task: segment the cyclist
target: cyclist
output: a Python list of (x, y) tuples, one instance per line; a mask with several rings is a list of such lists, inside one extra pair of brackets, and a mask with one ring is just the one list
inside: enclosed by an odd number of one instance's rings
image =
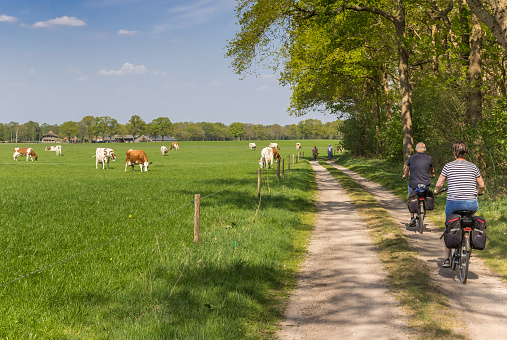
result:
[[(435, 177), (435, 173), (432, 159), (429, 155), (425, 154), (426, 148), (424, 143), (421, 142), (416, 145), (416, 153), (409, 158), (406, 164), (403, 174), (403, 178), (405, 179), (409, 177), (408, 194), (409, 198), (413, 191), (417, 188), (419, 184), (423, 184), (428, 187), (431, 185), (431, 178)], [(414, 213), (411, 213), (411, 220), (408, 226), (415, 226), (416, 222), (416, 218)]]
[[(446, 179), (447, 181), (447, 195), (445, 211), (447, 220), (450, 215), (460, 210), (467, 210), (475, 212), (479, 209), (477, 195), (484, 194), (485, 184), (478, 167), (474, 164), (465, 160), (468, 153), (468, 148), (466, 143), (462, 141), (457, 141), (453, 146), (453, 153), (456, 160), (445, 165), (437, 181), (435, 189), (436, 194), (440, 193)], [(444, 246), (445, 252), (443, 267), (450, 267), (450, 258), (451, 249)]]

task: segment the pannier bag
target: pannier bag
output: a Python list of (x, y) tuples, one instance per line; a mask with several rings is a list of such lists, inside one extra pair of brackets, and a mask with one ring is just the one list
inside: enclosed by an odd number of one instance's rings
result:
[(487, 236), (486, 233), (486, 228), (487, 228), (485, 220), (482, 217), (473, 215), (472, 218), (474, 222), (473, 229), (472, 227), (471, 241), (471, 245), (473, 249), (482, 250), (485, 248)]
[(432, 191), (428, 189), (426, 192), (426, 196), (425, 203), (426, 210), (434, 210), (434, 195)]
[(461, 245), (462, 232), (460, 222), (460, 215), (454, 214), (449, 216), (445, 223), (446, 228), (442, 236), (444, 237), (444, 242), (447, 248), (457, 248)]
[(416, 191), (413, 191), (410, 195), (408, 199), (408, 209), (410, 213), (418, 213), (418, 196)]

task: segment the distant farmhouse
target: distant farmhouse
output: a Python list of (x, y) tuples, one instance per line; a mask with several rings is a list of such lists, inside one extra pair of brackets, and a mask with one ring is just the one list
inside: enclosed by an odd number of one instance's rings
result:
[(42, 137), (42, 143), (57, 143), (57, 141), (59, 138), (60, 137), (51, 131), (50, 131)]

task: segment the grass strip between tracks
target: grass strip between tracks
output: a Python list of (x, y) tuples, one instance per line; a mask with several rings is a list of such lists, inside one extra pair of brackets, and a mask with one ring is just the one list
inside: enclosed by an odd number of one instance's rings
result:
[(460, 323), (455, 313), (450, 309), (447, 299), (439, 293), (438, 287), (430, 278), (428, 267), (417, 257), (417, 253), (412, 249), (402, 231), (376, 199), (351, 178), (324, 162), (320, 162), (344, 188), (351, 199), (358, 212), (368, 226), (369, 234), (378, 250), (380, 259), (383, 263), (389, 285), (408, 316), (408, 324), (417, 335), (419, 339), (453, 339), (457, 337), (466, 338), (460, 331)]

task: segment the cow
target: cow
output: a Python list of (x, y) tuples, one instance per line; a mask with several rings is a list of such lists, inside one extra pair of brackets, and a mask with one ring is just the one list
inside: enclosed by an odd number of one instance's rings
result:
[(273, 148), (275, 148), (279, 150), (280, 148), (277, 143), (269, 143), (268, 147)]
[(57, 156), (61, 156), (61, 145), (56, 145), (58, 146), (53, 146), (47, 147), (46, 146), (45, 151), (55, 151)]
[(104, 169), (106, 165), (108, 169), (109, 167), (109, 162), (110, 160), (115, 161), (116, 159), (115, 153), (114, 153), (113, 149), (109, 148), (96, 148), (96, 156), (95, 154), (96, 162), (96, 169), (98, 169), (98, 164), (101, 163), (102, 165), (102, 169)]
[(37, 156), (32, 148), (14, 148), (14, 151), (13, 158), (16, 162), (19, 156), (26, 156), (26, 160), (27, 162), (29, 157), (33, 162), (33, 160), (37, 161)]
[(179, 150), (179, 143), (175, 142), (174, 141), (171, 145), (170, 149), (169, 149), (170, 151), (174, 149), (177, 150)]
[(131, 165), (133, 172), (134, 170), (134, 166), (135, 164), (139, 164), (142, 172), (144, 166), (144, 171), (148, 171), (148, 166), (153, 163), (148, 161), (146, 154), (143, 150), (134, 150), (130, 149), (126, 152), (126, 156), (125, 171), (127, 171), (127, 167)]
[(162, 146), (161, 149), (160, 149), (163, 156), (167, 154), (168, 152), (168, 150), (166, 146)]
[(273, 148), (267, 147), (265, 147), (261, 152), (261, 157), (259, 160), (259, 164), (261, 169), (264, 167), (268, 167), (270, 168), (273, 164)]
[(249, 149), (252, 150), (257, 150), (257, 147), (255, 143), (249, 143)]
[(273, 157), (274, 161), (279, 162), (277, 161), (283, 157), (279, 154), (279, 152), (276, 148), (272, 148), (273, 153)]
[(299, 151), (303, 150), (302, 149), (301, 143), (296, 143), (296, 149)]

